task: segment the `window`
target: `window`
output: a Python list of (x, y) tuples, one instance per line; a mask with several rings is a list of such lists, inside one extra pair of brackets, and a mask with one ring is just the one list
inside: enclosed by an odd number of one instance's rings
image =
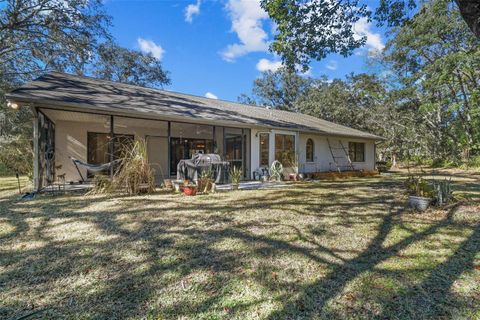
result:
[(290, 135), (275, 134), (275, 159), (281, 162), (283, 166), (288, 166), (290, 161), (295, 153), (295, 136)]
[(365, 160), (365, 143), (349, 142), (349, 152), (350, 160), (353, 162), (364, 162)]
[(259, 151), (260, 157), (260, 166), (269, 166), (269, 134), (267, 133), (262, 133), (259, 135), (260, 145), (260, 153)]
[(306, 143), (306, 161), (309, 162), (314, 162), (314, 144), (313, 140), (309, 138)]

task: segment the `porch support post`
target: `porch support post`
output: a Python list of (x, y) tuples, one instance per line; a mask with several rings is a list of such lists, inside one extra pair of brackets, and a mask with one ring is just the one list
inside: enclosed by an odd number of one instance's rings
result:
[(216, 127), (214, 124), (213, 129), (213, 148), (212, 152), (215, 153), (217, 153), (218, 148), (216, 138)]
[(34, 191), (39, 191), (40, 187), (39, 176), (39, 132), (38, 113), (37, 108), (32, 107), (33, 115), (33, 170), (33, 185)]
[(270, 134), (269, 135), (269, 168), (275, 159), (275, 130), (271, 130)]
[[(114, 117), (112, 114), (110, 117), (110, 131), (109, 150), (109, 160), (110, 162), (114, 161)], [(110, 177), (113, 178), (114, 172), (114, 168), (112, 164), (110, 167)]]
[(304, 164), (300, 164), (300, 134), (297, 130), (297, 132), (295, 132), (295, 147), (294, 145), (295, 151), (295, 157), (297, 162), (298, 168), (297, 167), (298, 171), (297, 174), (302, 172), (302, 174), (304, 170), (303, 165)]
[(246, 176), (246, 153), (244, 141), (245, 141), (244, 134), (244, 130), (242, 127), (241, 136), (241, 150), (242, 150), (241, 154), (242, 160), (242, 164), (243, 178), (247, 177)]
[(168, 121), (167, 140), (168, 140), (167, 145), (167, 158), (168, 156), (167, 163), (167, 177), (171, 178), (171, 123), (172, 122)]
[(225, 132), (225, 128), (223, 125), (222, 130), (222, 139), (223, 147), (222, 154), (222, 158), (225, 162), (226, 154), (226, 142), (225, 135), (226, 137)]

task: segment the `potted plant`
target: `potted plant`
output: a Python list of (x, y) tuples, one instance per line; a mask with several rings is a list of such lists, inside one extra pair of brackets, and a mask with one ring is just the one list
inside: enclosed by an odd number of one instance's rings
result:
[(213, 172), (210, 170), (203, 170), (200, 175), (197, 181), (198, 191), (207, 193), (212, 189), (213, 179)]
[(164, 179), (164, 187), (169, 190), (172, 190), (174, 188), (173, 183), (171, 179)]
[(183, 187), (183, 193), (188, 196), (194, 196), (198, 193), (197, 192), (198, 189), (196, 184), (191, 183), (187, 180), (185, 180)]
[(240, 181), (242, 176), (242, 172), (241, 168), (237, 167), (238, 166), (233, 166), (233, 167), (230, 171), (231, 186), (232, 190), (237, 190), (239, 186)]
[(432, 202), (433, 190), (432, 186), (424, 179), (422, 177), (410, 176), (405, 182), (405, 186), (407, 190), (409, 196), (408, 203), (410, 207), (420, 211), (425, 211)]

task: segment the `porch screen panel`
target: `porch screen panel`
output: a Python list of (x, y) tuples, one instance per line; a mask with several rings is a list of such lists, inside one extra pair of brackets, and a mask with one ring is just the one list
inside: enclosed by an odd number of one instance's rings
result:
[(156, 185), (160, 185), (163, 183), (164, 179), (169, 177), (168, 166), (168, 139), (165, 137), (158, 137), (150, 136), (146, 138), (147, 144), (147, 150), (148, 160), (151, 167), (154, 173)]
[(223, 133), (224, 127), (216, 126), (215, 129), (215, 143), (214, 150), (213, 152), (220, 155), (223, 155), (224, 151), (224, 138), (223, 140), (224, 131)]
[(213, 140), (213, 126), (197, 124), (183, 123), (175, 122), (171, 122), (171, 137), (180, 138), (193, 138)]
[(114, 116), (114, 132), (117, 134), (121, 134), (134, 135), (138, 139), (142, 139), (149, 136), (164, 137), (168, 137), (168, 122), (166, 121), (149, 120), (143, 119), (133, 118)]
[(55, 176), (55, 125), (50, 119), (40, 112), (38, 115), (38, 124), (39, 132), (38, 141), (39, 145), (38, 152), (38, 168), (39, 188), (44, 187), (54, 182)]
[(225, 157), (224, 155), (225, 160), (230, 162), (230, 165), (238, 168), (242, 168), (243, 171), (245, 171), (245, 166), (244, 162), (245, 156), (244, 152), (245, 148), (245, 143), (243, 133), (241, 128), (230, 128), (226, 127), (225, 130)]

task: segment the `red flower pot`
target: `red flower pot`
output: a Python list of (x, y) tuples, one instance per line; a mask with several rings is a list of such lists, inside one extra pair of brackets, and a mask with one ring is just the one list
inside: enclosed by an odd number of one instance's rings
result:
[(184, 186), (183, 189), (184, 194), (188, 196), (195, 196), (197, 192), (197, 187), (195, 186)]

